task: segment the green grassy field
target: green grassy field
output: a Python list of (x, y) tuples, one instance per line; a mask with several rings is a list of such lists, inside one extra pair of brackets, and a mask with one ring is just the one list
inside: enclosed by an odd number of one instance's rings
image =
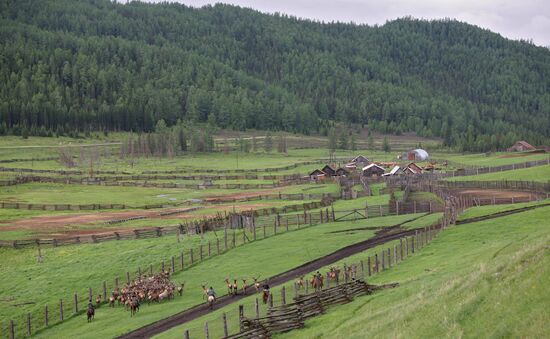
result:
[(462, 164), (470, 166), (485, 167), (498, 166), (537, 160), (547, 159), (549, 155), (545, 153), (520, 153), (498, 152), (488, 153), (488, 155), (484, 153), (476, 154), (464, 154), (442, 153), (436, 153), (432, 155), (434, 158), (445, 159)]
[(400, 282), (398, 288), (359, 298), (349, 304), (332, 308), (326, 314), (307, 321), (305, 329), (291, 332), (277, 338), (333, 338), (337, 337), (360, 338), (366, 333), (373, 337), (408, 337), (416, 338), (439, 337), (526, 337), (541, 338), (546, 336), (550, 329), (550, 317), (547, 310), (550, 299), (546, 289), (550, 280), (550, 257), (548, 251), (550, 236), (549, 207), (508, 217), (454, 227), (443, 232), (436, 240), (414, 256), (393, 269), (384, 272), (371, 279), (370, 283)]
[[(373, 235), (373, 231), (366, 231), (355, 234), (341, 233), (331, 233), (330, 237), (324, 236), (334, 230), (369, 226), (387, 226), (413, 218), (415, 215), (406, 215), (371, 219), (359, 222), (325, 224), (279, 235), (245, 245), (219, 256), (215, 256), (174, 276), (173, 281), (186, 281), (187, 290), (183, 298), (177, 298), (174, 302), (143, 307), (139, 317), (132, 318), (121, 309), (108, 310), (104, 308), (98, 313), (94, 322), (86, 333), (82, 333), (82, 317), (72, 319), (43, 332), (42, 336), (48, 337), (87, 336), (113, 336), (145, 323), (161, 318), (198, 303), (202, 302), (200, 285), (207, 282), (222, 292), (226, 286), (223, 282), (224, 277), (249, 278), (254, 275), (264, 277), (281, 272), (298, 265), (304, 261), (314, 259), (346, 245), (366, 239)], [(135, 271), (138, 265), (145, 266), (156, 258), (157, 262), (171, 252), (175, 254), (190, 245), (176, 244), (175, 239), (160, 238), (148, 240), (111, 242), (94, 245), (86, 245), (46, 249), (45, 254), (45, 263), (36, 264), (35, 250), (2, 250), (0, 255), (7, 260), (3, 271), (13, 279), (2, 280), (0, 290), (9, 291), (10, 295), (1, 295), (4, 299), (11, 297), (16, 298), (2, 308), (0, 319), (7, 319), (37, 308), (39, 311), (44, 303), (50, 302), (54, 303), (61, 297), (68, 298), (72, 290), (85, 291), (88, 286), (100, 286), (103, 280), (111, 279), (127, 270)], [(8, 305), (29, 300), (35, 301), (38, 305), (19, 308), (16, 314)], [(36, 285), (43, 286), (40, 290), (31, 288)], [(23, 271), (19, 267), (26, 267)]]
[(464, 181), (462, 180), (471, 181), (483, 181), (504, 180), (515, 181), (513, 180), (524, 181), (535, 181), (542, 182), (546, 183), (550, 181), (550, 165), (542, 165), (544, 166), (539, 166), (521, 169), (498, 172), (482, 174), (473, 176), (461, 177), (454, 177), (448, 178), (445, 180), (454, 181)]

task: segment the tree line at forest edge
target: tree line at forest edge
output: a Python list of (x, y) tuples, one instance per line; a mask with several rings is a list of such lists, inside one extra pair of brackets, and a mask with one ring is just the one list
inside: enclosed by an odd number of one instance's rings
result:
[(216, 5), (197, 9), (178, 4), (117, 3), (106, 0), (82, 1), (4, 1), (0, 2), (0, 134), (29, 135), (76, 135), (93, 130), (151, 132), (162, 118), (168, 126), (176, 125), (178, 119), (238, 130), (250, 129), (329, 134), (331, 121), (366, 124), (374, 131), (397, 134), (412, 131), (421, 136), (440, 136), (446, 144), (461, 150), (483, 151), (508, 147), (519, 138), (536, 145), (548, 143), (550, 138), (550, 50), (522, 41), (510, 41), (492, 32), (452, 20), (426, 21), (404, 18), (378, 26), (315, 22), (277, 14), (271, 15), (227, 5)]

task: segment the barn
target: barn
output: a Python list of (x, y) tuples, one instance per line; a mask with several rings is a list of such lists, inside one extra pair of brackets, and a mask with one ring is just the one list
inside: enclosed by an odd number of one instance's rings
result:
[(336, 171), (329, 165), (325, 165), (321, 170), (323, 172), (328, 176), (334, 176), (336, 175)]
[(517, 141), (514, 145), (507, 149), (508, 152), (513, 152), (532, 151), (536, 149), (536, 148), (530, 144), (523, 140), (519, 140), (521, 141)]
[(403, 173), (406, 174), (418, 174), (422, 173), (422, 168), (421, 168), (417, 165), (414, 163), (410, 163), (404, 168)]
[(361, 155), (359, 155), (352, 159), (350, 163), (355, 164), (357, 168), (358, 167), (360, 168), (365, 166), (371, 163), (371, 161), (367, 158)]
[(327, 175), (324, 172), (318, 169), (316, 169), (309, 174), (310, 179), (316, 179), (325, 177)]
[(380, 166), (373, 163), (372, 164), (365, 166), (362, 170), (362, 175), (368, 177), (377, 176), (381, 176), (384, 174), (385, 170), (384, 168)]

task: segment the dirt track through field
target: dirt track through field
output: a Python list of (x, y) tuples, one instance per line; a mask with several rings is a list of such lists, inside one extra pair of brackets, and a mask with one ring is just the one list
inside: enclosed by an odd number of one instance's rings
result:
[[(345, 258), (368, 249), (402, 237), (414, 234), (416, 230), (412, 229), (389, 234), (383, 232), (367, 240), (351, 245), (342, 248), (330, 254), (306, 263), (280, 274), (268, 278), (271, 287), (280, 285), (328, 265), (332, 264)], [(200, 304), (169, 317), (150, 324), (118, 337), (119, 338), (148, 338), (195, 319), (208, 314), (210, 310), (207, 304)], [(246, 291), (246, 295), (229, 296), (225, 295), (218, 298), (215, 305), (215, 309), (221, 308), (254, 294), (254, 289), (251, 285)]]
[(470, 223), (487, 220), (501, 217), (513, 214), (515, 214), (534, 209), (550, 206), (550, 203), (543, 204), (514, 209), (495, 213), (487, 215), (460, 220), (457, 220), (456, 223), (457, 225)]

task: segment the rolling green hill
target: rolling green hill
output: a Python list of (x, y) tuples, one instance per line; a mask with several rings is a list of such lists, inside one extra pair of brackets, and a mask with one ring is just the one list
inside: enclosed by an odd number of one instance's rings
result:
[(534, 144), (547, 143), (550, 135), (550, 51), (525, 42), (511, 41), (487, 30), (453, 20), (427, 21), (403, 18), (378, 26), (312, 22), (282, 15), (269, 15), (233, 6), (219, 5), (196, 9), (177, 4), (116, 3), (106, 0), (84, 1), (4, 1), (0, 2), (0, 108), (1, 134), (44, 134), (93, 129), (151, 131), (159, 119), (173, 125), (178, 120), (205, 122), (225, 128), (248, 128), (325, 133), (331, 120), (368, 124), (372, 129), (389, 133), (412, 131), (424, 136), (442, 136), (447, 143), (471, 150), (483, 150), (507, 147), (520, 137)]

